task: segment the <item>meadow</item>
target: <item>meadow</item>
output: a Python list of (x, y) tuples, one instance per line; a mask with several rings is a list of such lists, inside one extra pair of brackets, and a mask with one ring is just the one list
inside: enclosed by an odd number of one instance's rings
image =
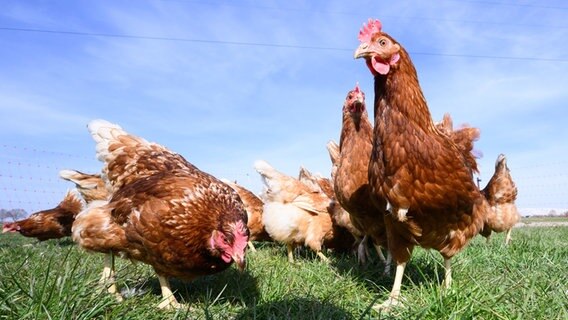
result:
[(311, 252), (303, 250), (297, 253), (297, 264), (288, 264), (285, 247), (272, 243), (256, 243), (257, 252), (247, 252), (247, 270), (242, 274), (233, 268), (219, 274), (187, 283), (174, 280), (172, 284), (179, 301), (188, 307), (175, 311), (162, 311), (155, 308), (160, 301), (159, 284), (151, 268), (143, 264), (117, 259), (117, 281), (126, 299), (121, 304), (101, 289), (98, 283), (102, 270), (103, 256), (84, 252), (69, 239), (53, 240), (41, 242), (14, 234), (0, 234), (0, 319), (309, 319), (568, 319), (568, 227), (525, 227), (514, 229), (512, 245), (504, 247), (504, 234), (494, 234), (489, 243), (478, 235), (453, 261), (454, 282), (450, 290), (440, 290), (443, 277), (442, 257), (436, 252), (416, 248), (407, 269), (403, 283), (404, 306), (387, 313), (376, 313), (370, 306), (387, 298), (394, 277), (382, 275), (382, 267), (374, 255), (366, 265), (360, 267), (353, 255), (336, 256), (329, 252), (330, 264), (323, 263)]

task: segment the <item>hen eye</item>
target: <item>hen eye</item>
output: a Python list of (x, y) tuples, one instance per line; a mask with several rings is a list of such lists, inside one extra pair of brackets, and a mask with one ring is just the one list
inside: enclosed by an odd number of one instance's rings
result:
[(385, 46), (387, 43), (388, 42), (384, 39), (380, 39), (379, 41), (379, 45), (381, 46)]

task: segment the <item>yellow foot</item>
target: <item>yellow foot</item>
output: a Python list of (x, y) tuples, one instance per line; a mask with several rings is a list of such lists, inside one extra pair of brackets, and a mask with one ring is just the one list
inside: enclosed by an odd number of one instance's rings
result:
[(124, 299), (120, 293), (114, 293), (115, 299), (116, 297), (117, 302), (123, 302)]
[(159, 309), (166, 310), (175, 310), (184, 308), (184, 305), (174, 300), (173, 301), (169, 299), (164, 299), (158, 306)]
[(253, 252), (256, 252), (257, 251), (252, 242), (250, 241), (249, 240), (247, 244), (249, 249), (250, 250)]
[(402, 302), (399, 300), (401, 299), (389, 297), (387, 300), (380, 304), (377, 304), (372, 307), (372, 309), (379, 313), (382, 312), (388, 312), (393, 308), (402, 306)]
[(328, 258), (321, 252), (317, 252), (317, 255), (323, 262), (328, 263), (330, 262)]

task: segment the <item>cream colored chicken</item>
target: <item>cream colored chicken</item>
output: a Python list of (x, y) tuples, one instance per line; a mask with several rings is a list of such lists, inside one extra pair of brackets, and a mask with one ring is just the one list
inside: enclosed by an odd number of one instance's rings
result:
[(260, 160), (255, 162), (255, 169), (260, 174), (265, 187), (261, 196), (264, 202), (263, 222), (267, 232), (276, 241), (287, 245), (288, 261), (294, 262), (293, 253), (295, 247), (305, 245), (315, 252), (324, 262), (329, 260), (322, 252), (322, 246), (333, 248), (335, 243), (345, 241), (336, 241), (339, 235), (346, 235), (337, 232), (338, 226), (334, 226), (330, 212), (331, 199), (322, 192), (317, 192), (312, 188), (292, 177), (284, 174), (276, 170), (265, 161)]

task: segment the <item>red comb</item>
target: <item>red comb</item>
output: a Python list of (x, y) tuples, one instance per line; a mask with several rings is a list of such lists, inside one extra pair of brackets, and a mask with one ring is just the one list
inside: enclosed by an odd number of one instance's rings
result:
[(373, 34), (377, 32), (381, 32), (382, 25), (380, 21), (377, 19), (374, 20), (370, 18), (367, 23), (363, 25), (362, 29), (360, 30), (358, 38), (360, 42), (366, 42), (370, 41)]
[(360, 92), (360, 90), (358, 82), (357, 81), (356, 86), (354, 89), (355, 92)]

